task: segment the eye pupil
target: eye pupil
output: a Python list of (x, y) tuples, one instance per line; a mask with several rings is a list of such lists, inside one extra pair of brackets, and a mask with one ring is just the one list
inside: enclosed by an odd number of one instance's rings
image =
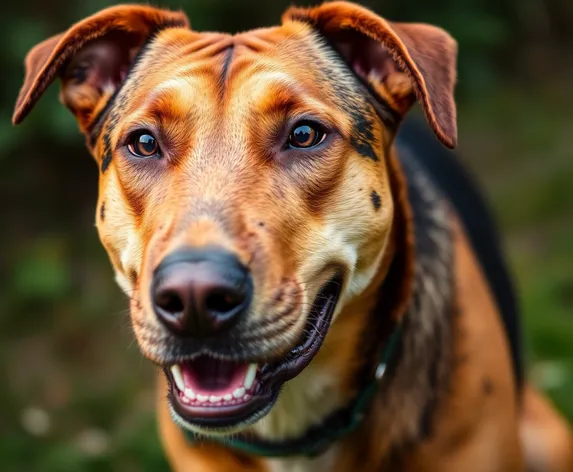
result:
[(154, 138), (150, 135), (145, 134), (145, 135), (140, 136), (139, 141), (140, 147), (147, 153), (152, 153), (155, 151), (156, 147), (156, 142)]
[(156, 139), (152, 135), (148, 133), (140, 133), (133, 137), (128, 145), (129, 151), (134, 155), (138, 157), (148, 157), (157, 156), (159, 153), (159, 146)]
[(310, 124), (300, 124), (294, 128), (289, 137), (289, 143), (290, 147), (297, 148), (309, 148), (319, 144), (324, 136), (324, 133)]
[(304, 145), (310, 142), (312, 142), (313, 138), (313, 130), (307, 125), (297, 127), (294, 131), (294, 139), (297, 144)]

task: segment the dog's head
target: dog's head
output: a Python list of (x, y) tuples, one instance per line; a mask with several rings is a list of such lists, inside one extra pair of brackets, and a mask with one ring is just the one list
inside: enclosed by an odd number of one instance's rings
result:
[(251, 423), (270, 410), (283, 383), (299, 374), (317, 353), (330, 326), (346, 303), (376, 287), (392, 232), (395, 203), (389, 172), (390, 147), (401, 118), (417, 98), (436, 136), (450, 148), (456, 141), (454, 94), (456, 44), (444, 31), (428, 25), (391, 23), (358, 6), (346, 3), (330, 3), (311, 9), (290, 9), (284, 14), (282, 26), (234, 35), (193, 32), (182, 13), (134, 5), (112, 7), (82, 21), (67, 31), (36, 46), (26, 58), (26, 78), (15, 108), (14, 123), (20, 122), (56, 76), (62, 80), (61, 100), (74, 114), (100, 169), (97, 227), (123, 290), (130, 296), (133, 326), (143, 354), (164, 368), (170, 385), (170, 401), (175, 417), (192, 427), (225, 428)]

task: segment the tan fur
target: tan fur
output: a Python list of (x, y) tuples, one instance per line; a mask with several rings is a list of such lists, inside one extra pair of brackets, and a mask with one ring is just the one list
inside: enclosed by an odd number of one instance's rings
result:
[(567, 424), (564, 419), (555, 414), (554, 408), (546, 398), (532, 386), (527, 386), (524, 391), (523, 404), (523, 410), (520, 427), (520, 431), (526, 455), (526, 461), (528, 465), (528, 472), (541, 472), (545, 471), (566, 472), (573, 472), (573, 437)]
[[(272, 411), (247, 429), (267, 440), (293, 439), (346, 403), (358, 392), (354, 374), (374, 361), (363, 354), (404, 318), (419, 279), (412, 214), (406, 190), (407, 183), (393, 147), (394, 129), (390, 115), (401, 117), (417, 98), (435, 135), (450, 148), (457, 140), (454, 97), (456, 43), (446, 32), (431, 25), (392, 23), (359, 6), (334, 1), (315, 8), (287, 10), (281, 26), (234, 35), (193, 32), (184, 14), (149, 7), (117, 6), (94, 15), (32, 49), (26, 60), (26, 76), (12, 120), (20, 123), (56, 76), (62, 77), (61, 101), (74, 113), (100, 170), (97, 229), (115, 270), (119, 285), (130, 296), (132, 323), (143, 355), (162, 366), (174, 340), (153, 314), (149, 292), (153, 271), (166, 256), (181, 247), (215, 245), (234, 253), (252, 272), (256, 294), (242, 336), (256, 329), (258, 340), (246, 343), (257, 359), (279, 359), (295, 345), (305, 328), (310, 306), (323, 285), (338, 271), (345, 275), (342, 294), (323, 346), (307, 368), (286, 384)], [(178, 472), (243, 471), (392, 470), (454, 472), (523, 471), (525, 462), (548, 472), (570, 471), (572, 445), (567, 427), (539, 395), (526, 388), (521, 411), (512, 379), (508, 348), (493, 298), (455, 215), (441, 212), (454, 230), (451, 259), (439, 260), (453, 270), (455, 314), (444, 313), (438, 287), (427, 292), (438, 312), (410, 320), (393, 378), (386, 377), (360, 427), (316, 459), (297, 458), (268, 460), (245, 456), (215, 444), (190, 444), (169, 414), (164, 374), (159, 374), (158, 415), (162, 441), (172, 467)], [(328, 128), (325, 146), (312, 152), (288, 151), (281, 144), (297, 119), (310, 116)], [(132, 131), (142, 128), (156, 135), (163, 152), (161, 159), (143, 160), (131, 157), (126, 143)], [(425, 349), (435, 333), (447, 341), (433, 360)], [(436, 386), (417, 371), (436, 361)], [(420, 421), (427, 413), (432, 428), (426, 432)], [(380, 309), (377, 320), (371, 316), (375, 305)], [(371, 85), (368, 90), (356, 76)]]

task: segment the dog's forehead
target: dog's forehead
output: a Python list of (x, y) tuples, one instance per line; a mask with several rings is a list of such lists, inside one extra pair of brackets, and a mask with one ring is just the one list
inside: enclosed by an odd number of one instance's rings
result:
[[(105, 121), (103, 137), (112, 133), (118, 137), (124, 128), (150, 120), (163, 123), (187, 123), (187, 127), (178, 131), (189, 136), (200, 136), (195, 132), (200, 129), (216, 135), (222, 122), (236, 130), (246, 128), (244, 122), (254, 118), (253, 112), (265, 117), (287, 115), (292, 112), (326, 118), (348, 137), (359, 154), (378, 161), (376, 137), (372, 133), (378, 118), (364, 86), (330, 45), (307, 24), (290, 22), (282, 26), (255, 30), (235, 35), (220, 33), (202, 33), (180, 28), (172, 28), (161, 32), (144, 47), (126, 83), (108, 109), (110, 117)], [(208, 135), (201, 133), (202, 140)]]
[(300, 23), (288, 23), (284, 26), (253, 30), (235, 35), (220, 33), (203, 33), (180, 29), (171, 29), (160, 33), (144, 50), (133, 74), (135, 78), (131, 82), (142, 86), (138, 90), (149, 95), (171, 88), (173, 93), (177, 93), (176, 80), (186, 82), (189, 89), (184, 93), (194, 95), (197, 100), (223, 99), (229, 101), (238, 95), (244, 97), (260, 85), (286, 89), (290, 87), (293, 96), (303, 92), (326, 101), (330, 98), (337, 102), (336, 93), (340, 91), (340, 83), (353, 81), (343, 63), (332, 49), (307, 25)]

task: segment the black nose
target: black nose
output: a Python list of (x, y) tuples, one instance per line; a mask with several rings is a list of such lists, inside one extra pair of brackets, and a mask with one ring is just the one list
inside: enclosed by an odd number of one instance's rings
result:
[(218, 249), (187, 249), (178, 251), (165, 258), (154, 272), (151, 290), (151, 298), (155, 312), (159, 320), (173, 333), (198, 338), (204, 338), (213, 336), (231, 328), (248, 308), (252, 297), (253, 287), (250, 273), (234, 254)]

